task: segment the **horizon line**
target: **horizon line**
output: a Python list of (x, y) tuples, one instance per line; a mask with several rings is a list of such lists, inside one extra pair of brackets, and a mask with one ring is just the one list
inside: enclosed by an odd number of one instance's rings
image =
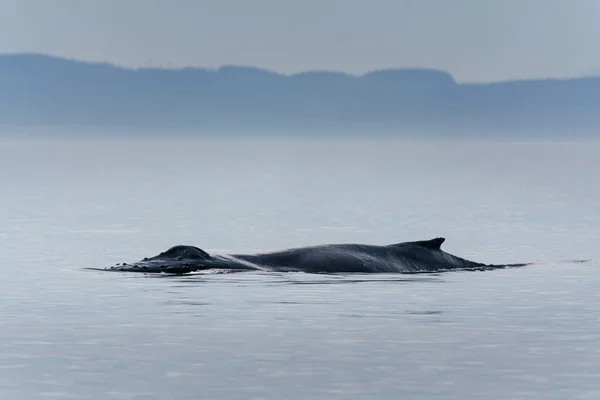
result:
[(458, 81), (451, 72), (443, 69), (432, 67), (407, 66), (385, 67), (369, 70), (363, 73), (357, 74), (341, 70), (329, 69), (308, 69), (300, 72), (286, 73), (280, 72), (266, 67), (244, 64), (221, 64), (217, 66), (184, 65), (178, 66), (163, 65), (131, 66), (120, 64), (105, 60), (105, 61), (85, 59), (81, 59), (54, 54), (29, 51), (21, 52), (0, 52), (0, 57), (13, 56), (34, 56), (43, 57), (85, 64), (110, 66), (118, 69), (134, 71), (143, 70), (160, 70), (179, 71), (192, 69), (210, 71), (218, 71), (224, 68), (240, 68), (253, 69), (285, 77), (291, 77), (313, 73), (326, 73), (342, 75), (355, 78), (359, 78), (374, 73), (388, 71), (424, 71), (435, 72), (448, 75), (457, 85), (479, 85), (521, 82), (546, 81), (551, 80), (561, 81), (572, 80), (600, 78), (600, 74), (596, 75), (590, 74), (586, 75), (556, 76), (544, 76), (524, 78), (509, 78), (500, 80), (484, 81)]

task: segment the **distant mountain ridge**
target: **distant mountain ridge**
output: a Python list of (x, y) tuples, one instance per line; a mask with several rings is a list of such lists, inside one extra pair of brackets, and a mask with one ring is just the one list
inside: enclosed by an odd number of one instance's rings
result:
[(510, 136), (527, 137), (550, 136), (567, 137), (571, 135), (600, 136), (600, 78), (547, 79), (481, 84), (458, 84), (448, 72), (431, 69), (389, 69), (375, 71), (359, 76), (329, 71), (311, 71), (288, 76), (253, 67), (225, 66), (215, 69), (190, 68), (174, 69), (147, 68), (129, 69), (103, 63), (84, 62), (37, 54), (0, 54), (0, 131), (11, 131), (36, 127), (87, 127), (91, 129), (153, 129), (166, 132), (189, 131), (199, 135), (228, 134), (269, 135), (354, 135), (365, 136), (381, 134), (400, 136)]

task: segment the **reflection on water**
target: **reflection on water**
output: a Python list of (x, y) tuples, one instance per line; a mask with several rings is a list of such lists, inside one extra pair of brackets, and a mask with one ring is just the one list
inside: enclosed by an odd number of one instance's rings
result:
[(3, 314), (5, 325), (0, 346), (2, 372), (1, 387), (15, 399), (49, 396), (81, 398), (246, 398), (250, 396), (276, 399), (291, 395), (301, 398), (358, 398), (373, 396), (394, 399), (398, 392), (418, 398), (469, 398), (483, 396), (490, 398), (582, 398), (598, 389), (599, 333), (600, 296), (586, 284), (596, 279), (598, 265), (568, 264), (511, 270), (445, 274), (405, 279), (394, 275), (348, 277), (300, 274), (227, 274), (159, 279), (115, 273), (69, 273), (51, 279), (44, 295), (31, 293), (29, 304), (16, 301), (17, 290), (8, 291), (12, 308)]
[[(325, 143), (264, 143), (260, 146), (214, 143), (77, 141), (1, 143), (0, 252), (2, 306), (0, 312), (0, 397), (8, 399), (250, 399), (366, 399), (600, 399), (600, 256), (597, 246), (599, 188), (595, 184), (598, 144), (553, 144)], [(296, 273), (195, 274), (188, 276), (153, 276), (82, 270), (158, 253), (174, 243), (196, 244), (211, 252), (246, 252), (320, 243), (355, 242), (382, 244), (441, 236), (448, 237), (445, 250), (481, 262), (537, 262), (529, 267), (493, 271), (411, 275), (315, 275)], [(144, 161), (175, 151), (179, 156), (157, 166)], [(588, 258), (590, 262), (560, 262)]]

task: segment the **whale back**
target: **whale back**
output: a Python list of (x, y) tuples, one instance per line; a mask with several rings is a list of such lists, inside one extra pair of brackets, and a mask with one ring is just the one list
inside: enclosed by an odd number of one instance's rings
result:
[(174, 246), (156, 256), (130, 264), (124, 263), (108, 268), (106, 270), (151, 273), (185, 274), (198, 271), (217, 270), (241, 271), (246, 270), (261, 270), (283, 272), (336, 273), (423, 273), (442, 272), (454, 270), (483, 270), (521, 266), (529, 264), (485, 264), (467, 260), (441, 250), (441, 246), (446, 238), (438, 237), (434, 239), (392, 244), (386, 246), (353, 244), (338, 244), (296, 248), (267, 253), (251, 254), (218, 255), (212, 256), (198, 247), (183, 245)]

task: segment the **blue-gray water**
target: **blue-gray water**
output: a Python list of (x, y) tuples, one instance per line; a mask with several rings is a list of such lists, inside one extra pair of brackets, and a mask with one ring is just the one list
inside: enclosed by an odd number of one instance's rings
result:
[[(600, 187), (598, 183), (600, 143), (378, 142), (213, 142), (186, 140), (110, 140), (0, 140), (0, 397), (4, 399), (398, 399), (600, 399)], [(495, 263), (535, 261), (536, 265), (519, 269), (412, 276), (392, 275), (222, 274), (172, 278), (84, 271), (82, 267), (100, 267), (156, 254), (174, 244), (194, 244), (210, 252), (247, 252), (313, 244), (349, 242), (380, 244), (437, 237), (446, 236), (445, 250), (476, 261)], [(591, 258), (586, 264), (569, 261)]]

